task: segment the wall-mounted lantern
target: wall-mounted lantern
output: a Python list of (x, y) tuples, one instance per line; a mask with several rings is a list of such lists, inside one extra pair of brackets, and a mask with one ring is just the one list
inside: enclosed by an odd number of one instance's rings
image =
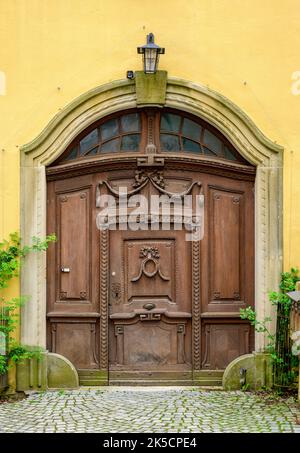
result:
[(143, 54), (143, 59), (144, 71), (147, 75), (147, 73), (154, 73), (157, 71), (159, 59), (159, 55), (165, 53), (165, 48), (162, 48), (154, 43), (154, 37), (153, 33), (147, 34), (147, 44), (143, 46), (137, 48), (138, 54)]
[(299, 291), (295, 291), (287, 292), (286, 294), (292, 301), (294, 304), (295, 305), (299, 303), (300, 301), (300, 291), (298, 290)]

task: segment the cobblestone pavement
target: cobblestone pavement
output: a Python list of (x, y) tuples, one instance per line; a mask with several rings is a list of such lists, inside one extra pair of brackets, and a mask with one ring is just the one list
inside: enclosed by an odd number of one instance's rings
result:
[(255, 394), (240, 392), (204, 391), (197, 389), (169, 388), (111, 388), (105, 389), (83, 389), (68, 391), (54, 391), (31, 395), (26, 399), (13, 403), (0, 404), (0, 432), (90, 432), (127, 433), (146, 432), (150, 433), (169, 432), (195, 433), (202, 432), (300, 432), (300, 425), (296, 425), (296, 419), (300, 420), (300, 407), (290, 401), (268, 401)]

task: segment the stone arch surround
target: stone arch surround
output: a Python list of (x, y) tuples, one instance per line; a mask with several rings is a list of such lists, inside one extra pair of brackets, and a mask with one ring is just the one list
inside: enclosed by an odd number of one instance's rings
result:
[[(204, 119), (222, 132), (247, 161), (256, 166), (255, 199), (255, 303), (259, 317), (270, 316), (272, 307), (268, 302), (268, 291), (277, 288), (282, 265), (282, 160), (283, 148), (268, 139), (245, 113), (224, 96), (200, 85), (170, 76), (167, 81), (165, 106), (188, 112)], [(77, 135), (96, 120), (115, 112), (137, 107), (135, 81), (121, 80), (97, 87), (81, 95), (59, 112), (33, 141), (21, 147), (21, 236), (25, 242), (29, 242), (32, 236), (46, 236), (46, 167), (56, 160)], [(21, 340), (24, 344), (46, 346), (46, 254), (32, 254), (27, 260), (21, 274), (21, 294), (30, 295), (30, 301), (22, 308)], [(255, 345), (256, 352), (262, 350), (265, 344), (265, 339), (262, 334), (256, 334)]]

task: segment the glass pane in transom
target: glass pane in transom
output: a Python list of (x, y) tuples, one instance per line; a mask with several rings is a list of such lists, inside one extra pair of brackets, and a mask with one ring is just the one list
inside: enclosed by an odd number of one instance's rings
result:
[(185, 138), (183, 136), (182, 140), (183, 144), (183, 150), (185, 151), (192, 152), (196, 152), (200, 153), (202, 152), (200, 144), (193, 141)]
[(65, 158), (65, 160), (71, 160), (76, 158), (77, 156), (77, 146), (74, 146), (76, 147), (72, 148), (68, 155)]
[(203, 151), (205, 155), (214, 156), (216, 156), (216, 154), (209, 149), (207, 147), (203, 146)]
[(130, 135), (124, 136), (122, 137), (121, 148), (122, 151), (136, 151), (139, 149), (140, 139), (140, 134), (132, 134)]
[(96, 155), (98, 152), (98, 146), (94, 148), (87, 153), (88, 156), (92, 155)]
[(224, 156), (225, 158), (231, 160), (235, 160), (236, 162), (237, 158), (236, 157), (230, 149), (226, 146), (225, 147), (224, 152)]
[(120, 147), (120, 140), (121, 139), (117, 138), (104, 143), (104, 144), (101, 145), (101, 147), (100, 151), (103, 152), (118, 152)]
[(176, 136), (174, 135), (162, 134), (160, 136), (161, 145), (161, 149), (167, 151), (179, 151), (180, 149), (179, 138)]
[(193, 121), (187, 118), (184, 118), (182, 130), (182, 135), (183, 135), (196, 141), (200, 141), (200, 137), (202, 128), (200, 125)]
[(119, 130), (118, 123), (117, 119), (111, 119), (100, 126), (101, 138), (102, 141), (104, 141), (110, 138), (114, 137), (119, 134)]
[(138, 113), (135, 113), (131, 114), (125, 115), (121, 117), (121, 124), (122, 132), (135, 132), (140, 131), (140, 117)]
[(169, 113), (163, 113), (161, 119), (161, 130), (164, 131), (175, 132), (179, 132), (181, 117), (178, 115), (173, 114)]
[(85, 152), (94, 146), (98, 143), (98, 131), (99, 130), (95, 129), (92, 131), (87, 135), (80, 141), (80, 155), (84, 154)]
[(222, 141), (208, 130), (206, 129), (204, 133), (204, 144), (218, 155), (221, 156), (222, 156)]

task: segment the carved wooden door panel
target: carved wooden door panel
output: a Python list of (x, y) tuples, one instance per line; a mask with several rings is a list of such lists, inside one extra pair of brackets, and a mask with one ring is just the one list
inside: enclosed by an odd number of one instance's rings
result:
[[(166, 376), (173, 382), (197, 380), (201, 373), (224, 369), (231, 360), (253, 349), (253, 332), (247, 322), (240, 319), (239, 309), (254, 304), (254, 225), (253, 176), (209, 169), (193, 163), (182, 168), (176, 161), (169, 168), (137, 170), (136, 163), (113, 169), (108, 166), (91, 174), (66, 178), (59, 177), (48, 182), (48, 233), (57, 233), (58, 241), (49, 247), (47, 274), (48, 283), (47, 308), (48, 332), (48, 349), (69, 358), (78, 370), (100, 370), (107, 374), (108, 368), (111, 380), (119, 381)], [(126, 186), (128, 190), (141, 193), (149, 200), (150, 195), (165, 193), (202, 193), (204, 197), (204, 237), (199, 241), (186, 241), (186, 229), (176, 230), (171, 220), (170, 229), (139, 229), (135, 231), (119, 228), (120, 220), (116, 230), (98, 231), (96, 220), (102, 191), (115, 194), (119, 186)]]
[(251, 352), (254, 346), (253, 330), (247, 322), (241, 320), (239, 310), (248, 306), (254, 306), (254, 189), (252, 181), (242, 180), (215, 175), (203, 175), (205, 202), (205, 233), (200, 245), (200, 260), (201, 264), (200, 283), (201, 305), (201, 369), (224, 369), (233, 360), (240, 355)]
[(153, 232), (145, 231), (134, 232), (126, 231), (115, 231), (110, 233), (110, 287), (109, 291), (110, 309), (110, 370), (137, 370), (154, 372), (172, 370), (176, 371), (190, 369), (192, 360), (191, 355), (191, 259), (190, 244), (184, 240), (184, 231), (157, 231)]
[[(200, 187), (205, 199), (204, 218), (204, 237), (199, 241), (186, 241), (186, 230), (177, 231), (173, 228), (169, 231), (110, 231), (109, 236), (109, 274), (108, 278), (109, 320), (109, 357), (111, 377), (122, 378), (122, 374), (149, 376), (161, 372), (174, 372), (173, 379), (179, 379), (180, 374), (192, 369), (194, 381), (207, 370), (223, 370), (234, 358), (253, 350), (253, 332), (248, 323), (240, 319), (239, 308), (254, 304), (253, 294), (254, 286), (254, 246), (253, 181), (241, 180), (220, 174), (216, 175), (193, 171), (184, 171), (174, 166), (172, 170), (161, 172), (160, 177), (164, 179), (164, 187), (179, 194), (188, 187)], [(119, 182), (111, 174), (110, 179), (118, 186)], [(134, 187), (133, 176), (129, 183), (129, 187)], [(146, 180), (141, 179), (140, 184), (146, 184)]]
[(48, 284), (47, 306), (48, 334), (47, 343), (50, 351), (61, 354), (66, 357), (79, 369), (92, 369), (99, 368), (99, 283), (97, 277), (99, 271), (98, 232), (94, 224), (94, 193), (91, 176), (84, 176), (62, 180), (48, 182), (48, 231), (55, 232), (57, 236), (57, 242), (49, 247), (47, 272)]

